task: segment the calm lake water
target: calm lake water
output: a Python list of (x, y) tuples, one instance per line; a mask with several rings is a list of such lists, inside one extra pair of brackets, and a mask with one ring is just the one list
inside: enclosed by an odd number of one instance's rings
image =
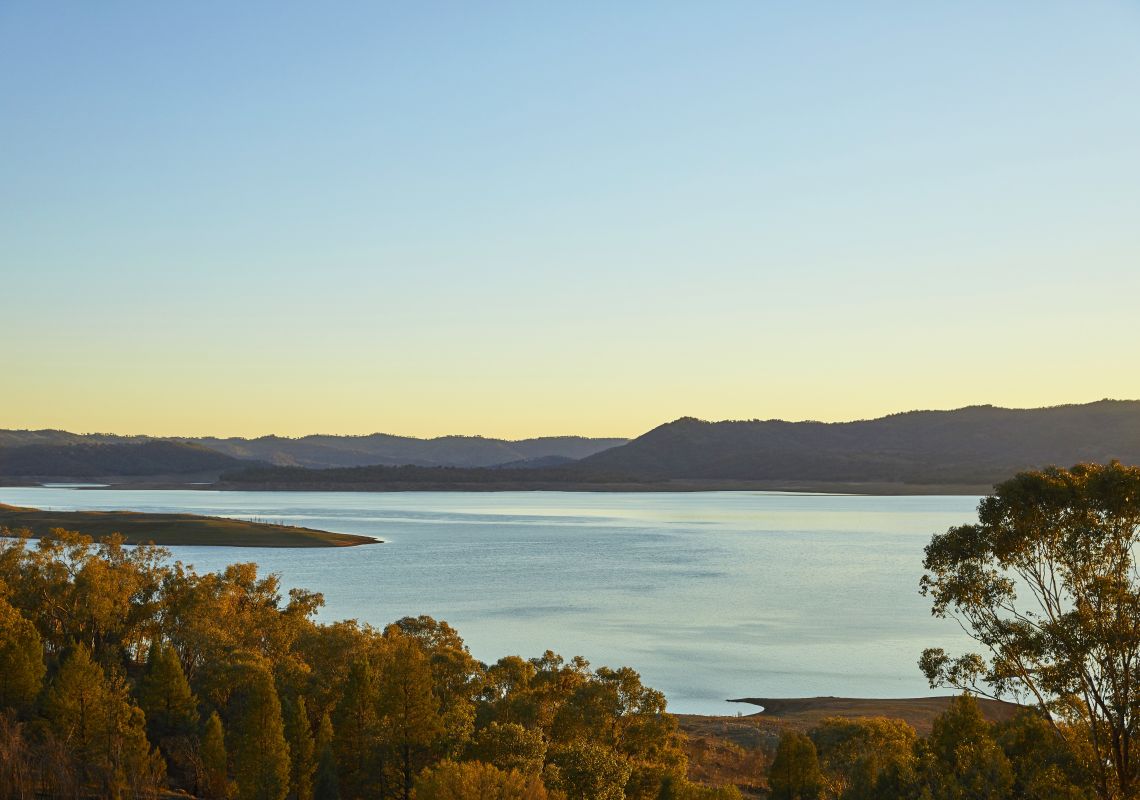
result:
[(139, 491), (56, 488), (0, 488), (0, 502), (41, 508), (186, 512), (279, 522), (380, 537), (386, 544), (336, 549), (173, 548), (176, 557), (206, 572), (236, 561), (252, 561), (281, 576), (285, 587), (300, 586), (325, 593), (324, 619), (356, 618), (379, 626), (406, 615), (427, 614), (455, 625), (476, 657), (489, 662), (509, 653), (535, 657), (548, 648), (567, 656), (582, 654), (595, 665), (634, 666), (647, 684), (666, 692), (671, 710), (688, 713), (749, 713), (750, 707), (724, 703), (727, 698), (746, 696), (817, 696), (907, 697), (932, 694), (915, 665), (924, 646), (963, 647), (963, 635), (953, 622), (933, 619), (918, 589), (923, 548), (933, 534), (976, 519), (977, 497), (872, 497), (762, 493), (368, 493)]

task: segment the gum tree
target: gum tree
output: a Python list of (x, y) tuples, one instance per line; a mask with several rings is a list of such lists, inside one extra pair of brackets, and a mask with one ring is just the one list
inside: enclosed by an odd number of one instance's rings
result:
[(953, 687), (997, 698), (1008, 697), (1036, 704), (1074, 753), (1085, 753), (1098, 796), (1107, 800), (1135, 799), (1139, 792), (1137, 754), (1133, 750), (1140, 713), (1140, 581), (1135, 552), (1140, 535), (1140, 469), (1113, 462), (1024, 472), (1001, 484), (978, 505), (979, 523), (955, 527), (934, 537), (926, 549), (921, 591), (932, 599), (933, 615), (955, 619), (979, 646), (979, 652), (952, 656), (939, 648), (925, 650), (919, 664), (933, 687)]

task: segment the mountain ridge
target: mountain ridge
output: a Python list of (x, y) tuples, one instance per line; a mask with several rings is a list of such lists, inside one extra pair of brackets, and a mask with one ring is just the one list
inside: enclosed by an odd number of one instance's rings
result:
[(99, 433), (81, 434), (55, 429), (28, 430), (0, 429), (0, 454), (12, 448), (30, 446), (135, 445), (150, 442), (169, 442), (198, 445), (233, 458), (278, 465), (320, 468), (389, 465), (487, 467), (554, 457), (577, 459), (629, 441), (621, 438), (594, 438), (579, 436), (553, 436), (514, 440), (496, 439), (491, 437), (450, 435), (425, 439), (381, 433), (351, 436), (312, 434), (300, 437), (270, 435), (252, 438), (238, 437), (158, 437)]
[(816, 481), (885, 481), (919, 483), (965, 483), (999, 480), (1019, 470), (1054, 463), (1067, 465), (1081, 461), (1105, 461), (1116, 458), (1127, 463), (1140, 463), (1140, 400), (1103, 400), (1085, 404), (1070, 404), (1031, 409), (1009, 409), (986, 404), (950, 410), (924, 410), (901, 412), (873, 419), (842, 422), (763, 420), (731, 420), (711, 422), (687, 416), (656, 427), (629, 443), (582, 459), (572, 466), (583, 471), (605, 470), (651, 479), (807, 480)]

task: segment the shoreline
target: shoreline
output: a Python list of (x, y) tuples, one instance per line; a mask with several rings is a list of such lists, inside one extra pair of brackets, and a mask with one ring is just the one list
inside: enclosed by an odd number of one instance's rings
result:
[(500, 483), (410, 482), (376, 483), (303, 483), (284, 485), (276, 483), (184, 482), (169, 480), (124, 481), (120, 478), (86, 478), (81, 480), (54, 477), (31, 480), (0, 481), (0, 488), (62, 488), (45, 485), (55, 483), (84, 483), (93, 485), (68, 487), (81, 491), (95, 489), (144, 491), (163, 490), (276, 492), (351, 492), (370, 493), (435, 492), (479, 493), (532, 492), (599, 493), (638, 493), (655, 494), (722, 492), (761, 492), (810, 495), (900, 496), (983, 496), (992, 492), (992, 483), (960, 483), (938, 484), (871, 481), (809, 481), (675, 480), (655, 482), (601, 483), (520, 482), (504, 481)]
[[(857, 698), (828, 696), (789, 698), (736, 698), (725, 701), (757, 706), (760, 710), (739, 716), (674, 713), (684, 727), (700, 732), (714, 731), (728, 723), (736, 723), (754, 728), (775, 725), (806, 731), (827, 717), (839, 717), (853, 719), (880, 717), (904, 720), (921, 733), (929, 732), (934, 719), (944, 711), (956, 694), (903, 698)], [(976, 697), (983, 714), (991, 722), (1008, 720), (1027, 705)]]
[(79, 532), (97, 541), (115, 534), (121, 535), (126, 545), (149, 543), (161, 546), (251, 547), (270, 548), (326, 548), (349, 547), (385, 543), (382, 539), (364, 535), (340, 533), (289, 525), (185, 513), (156, 513), (119, 510), (113, 511), (58, 511), (0, 504), (0, 534), (13, 539), (26, 531), (30, 538), (41, 538), (57, 529)]

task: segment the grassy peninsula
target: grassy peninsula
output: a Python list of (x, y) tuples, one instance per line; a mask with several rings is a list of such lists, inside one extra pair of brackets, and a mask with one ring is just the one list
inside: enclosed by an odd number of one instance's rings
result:
[(99, 540), (115, 533), (121, 534), (127, 544), (153, 543), (161, 546), (197, 545), (248, 547), (339, 547), (376, 543), (372, 537), (330, 532), (301, 527), (187, 514), (168, 514), (121, 511), (51, 511), (0, 504), (0, 533), (6, 529), (10, 533), (26, 530), (36, 537), (42, 536), (57, 528), (78, 531)]

